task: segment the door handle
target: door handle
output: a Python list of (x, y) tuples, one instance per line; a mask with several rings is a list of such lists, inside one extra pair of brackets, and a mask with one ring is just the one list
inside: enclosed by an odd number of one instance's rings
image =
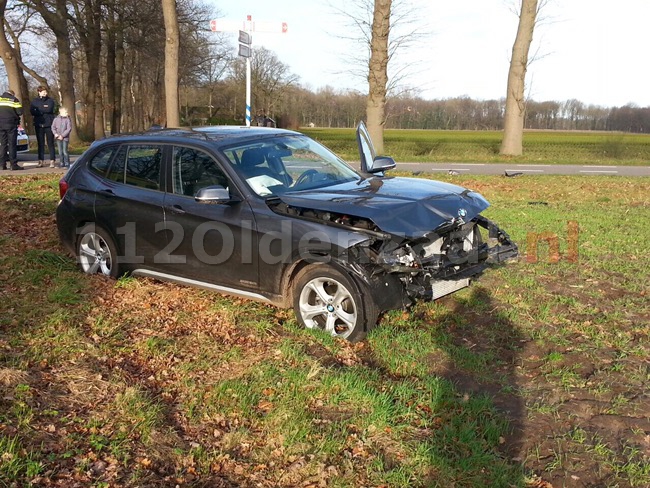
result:
[(166, 208), (173, 213), (178, 214), (185, 214), (186, 212), (187, 211), (183, 210), (181, 206), (177, 205), (172, 205), (174, 206), (168, 207)]

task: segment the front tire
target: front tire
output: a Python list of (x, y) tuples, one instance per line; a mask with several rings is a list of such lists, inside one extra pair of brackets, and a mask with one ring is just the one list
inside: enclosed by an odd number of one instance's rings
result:
[(333, 336), (354, 342), (365, 339), (366, 333), (376, 324), (379, 313), (374, 301), (367, 290), (360, 290), (358, 285), (347, 275), (328, 265), (315, 265), (302, 269), (296, 277), (293, 292), (294, 311), (300, 325), (307, 328), (324, 330)]
[(117, 258), (117, 249), (111, 236), (103, 229), (92, 223), (83, 227), (79, 233), (76, 249), (78, 263), (83, 272), (90, 274), (100, 274), (112, 278), (118, 278), (119, 266)]

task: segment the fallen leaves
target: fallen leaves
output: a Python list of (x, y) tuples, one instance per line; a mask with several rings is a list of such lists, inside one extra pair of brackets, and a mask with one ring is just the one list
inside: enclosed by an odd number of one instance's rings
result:
[(553, 488), (553, 485), (549, 482), (542, 479), (536, 476), (531, 479), (526, 480), (525, 484), (526, 488)]

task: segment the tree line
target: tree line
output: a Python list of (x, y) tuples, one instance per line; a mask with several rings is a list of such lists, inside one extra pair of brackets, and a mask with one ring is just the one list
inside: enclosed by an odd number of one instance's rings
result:
[[(34, 96), (36, 85), (47, 85), (60, 104), (68, 108), (75, 122), (75, 138), (85, 140), (101, 139), (105, 134), (143, 130), (166, 121), (164, 80), (165, 26), (160, 0), (0, 0), (0, 52), (8, 81), (24, 104)], [(218, 16), (212, 7), (194, 0), (180, 0), (176, 3), (180, 40), (178, 99), (181, 125), (245, 124), (245, 62), (236, 56), (231, 37), (209, 31), (209, 20)], [(301, 126), (352, 127), (367, 116), (368, 93), (324, 87), (313, 91), (301, 86), (299, 77), (271, 51), (260, 47), (254, 49), (251, 61), (252, 113), (266, 115), (276, 120), (279, 126), (297, 128)], [(438, 100), (425, 100), (414, 91), (402, 90), (398, 96), (386, 95), (383, 128), (500, 130), (504, 127), (506, 100), (476, 100), (466, 97)], [(537, 102), (525, 100), (525, 127), (531, 129), (568, 130), (603, 130), (650, 132), (650, 109), (631, 106), (608, 108), (583, 104), (579, 100)], [(27, 112), (25, 122), (29, 132), (31, 121)]]
[[(69, 110), (74, 122), (73, 139), (93, 140), (104, 136), (106, 132), (115, 133), (142, 130), (166, 120), (164, 83), (165, 27), (160, 0), (0, 0), (0, 54), (9, 84), (24, 103), (34, 97), (37, 84), (47, 86), (55, 99)], [(230, 49), (223, 39), (209, 31), (209, 20), (216, 15), (212, 8), (193, 0), (182, 0), (176, 3), (181, 40), (179, 70), (181, 87), (201, 86), (214, 81), (226, 71), (226, 64), (231, 60)], [(32, 119), (26, 112), (25, 123), (29, 131)]]
[[(403, 94), (397, 97), (387, 97), (385, 127), (391, 129), (472, 130), (503, 130), (506, 99), (490, 100), (476, 100), (469, 97), (463, 97), (429, 100), (410, 94)], [(619, 131), (641, 133), (650, 133), (650, 107), (643, 108), (630, 105), (619, 107), (606, 107), (584, 104), (576, 99), (562, 101), (526, 101), (525, 128), (537, 130), (576, 130)], [(338, 128), (354, 127), (357, 122), (366, 116), (366, 94), (356, 91), (336, 90), (330, 86), (313, 91), (307, 90), (299, 86), (287, 86), (280, 94), (269, 113), (283, 126), (294, 128), (301, 126), (331, 127)], [(228, 113), (228, 117), (241, 120), (239, 113)], [(224, 93), (228, 92), (228, 81), (221, 83)], [(190, 121), (194, 123), (209, 122), (204, 118)], [(200, 112), (200, 107), (196, 107), (195, 113)]]

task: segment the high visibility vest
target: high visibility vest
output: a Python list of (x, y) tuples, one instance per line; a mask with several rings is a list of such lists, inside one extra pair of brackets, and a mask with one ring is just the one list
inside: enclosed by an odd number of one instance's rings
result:
[(20, 102), (13, 99), (8, 98), (0, 97), (0, 106), (7, 107), (15, 109), (19, 109), (23, 107), (22, 106)]

